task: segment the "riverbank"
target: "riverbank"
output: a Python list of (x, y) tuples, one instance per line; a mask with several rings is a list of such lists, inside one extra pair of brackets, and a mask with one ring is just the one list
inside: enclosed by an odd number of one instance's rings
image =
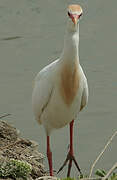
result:
[[(40, 177), (47, 175), (43, 165), (44, 155), (39, 152), (38, 149), (38, 144), (35, 142), (34, 141), (22, 138), (20, 136), (19, 130), (18, 130), (7, 123), (7, 122), (0, 120), (0, 177), (1, 175), (0, 179), (7, 178), (10, 180), (10, 179), (14, 179), (15, 175), (17, 179), (18, 178), (23, 178), (23, 174), (25, 176), (28, 176), (28, 179), (33, 180), (34, 178), (34, 180)], [(11, 174), (14, 173), (14, 175)], [(25, 180), (26, 177), (24, 177)], [(19, 172), (20, 170), (20, 174)]]
[[(6, 179), (7, 180), (14, 180), (12, 179), (20, 180), (43, 180), (41, 179), (47, 180), (51, 179), (52, 180), (57, 180), (57, 178), (48, 176), (48, 174), (45, 169), (43, 164), (44, 156), (43, 154), (39, 152), (38, 144), (34, 141), (20, 137), (20, 133), (19, 130), (12, 126), (7, 123), (7, 122), (0, 120), (0, 180)], [(117, 164), (116, 162), (113, 166), (107, 173), (103, 170), (98, 169), (95, 174), (99, 177), (95, 178), (92, 178), (92, 173), (95, 165), (100, 158), (103, 154), (113, 139), (117, 134), (117, 130), (108, 141), (104, 148), (103, 148), (101, 152), (94, 162), (91, 168), (90, 173), (89, 175), (77, 178), (78, 179), (86, 180), (90, 180), (94, 179), (99, 180), (117, 180), (117, 172), (116, 174), (114, 170), (117, 168)], [(77, 179), (70, 178), (65, 178), (61, 180), (75, 180)]]

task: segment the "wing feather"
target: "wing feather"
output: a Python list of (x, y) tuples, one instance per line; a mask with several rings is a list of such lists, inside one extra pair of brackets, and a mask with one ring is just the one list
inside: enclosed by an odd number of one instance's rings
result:
[(42, 123), (41, 120), (41, 116), (44, 110), (47, 106), (51, 98), (53, 89), (53, 85), (52, 81), (50, 81), (49, 77), (48, 72), (44, 72), (46, 71), (42, 72), (38, 73), (38, 74), (35, 80), (35, 83), (32, 96), (32, 103), (34, 114), (36, 119), (40, 124)]
[(84, 83), (84, 87), (81, 100), (81, 104), (80, 111), (85, 107), (88, 102), (88, 88), (87, 79), (85, 79)]

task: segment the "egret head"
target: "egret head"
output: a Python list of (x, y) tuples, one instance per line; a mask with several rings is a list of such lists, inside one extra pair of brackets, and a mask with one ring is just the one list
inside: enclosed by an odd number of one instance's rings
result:
[(79, 20), (83, 13), (83, 11), (80, 5), (74, 4), (70, 5), (68, 7), (68, 25), (70, 28), (70, 29), (74, 31), (77, 30), (78, 26)]

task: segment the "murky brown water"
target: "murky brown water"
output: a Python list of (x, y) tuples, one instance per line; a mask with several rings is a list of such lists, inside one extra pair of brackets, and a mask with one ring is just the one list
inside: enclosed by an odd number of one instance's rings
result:
[[(41, 152), (46, 153), (46, 140), (44, 131), (42, 127), (39, 127), (32, 114), (31, 101), (31, 97), (34, 77), (39, 70), (59, 56), (62, 50), (64, 33), (66, 24), (66, 9), (68, 4), (72, 2), (77, 2), (83, 7), (84, 15), (80, 23), (80, 61), (87, 75), (90, 89), (89, 103), (87, 107), (79, 116), (79, 123), (76, 121), (75, 132), (75, 140), (74, 140), (76, 156), (82, 169), (88, 172), (92, 163), (95, 159), (105, 144), (108, 139), (114, 132), (117, 128), (117, 25), (116, 21), (117, 15), (117, 1), (103, 0), (81, 0), (77, 1), (65, 0), (40, 0), (36, 1), (30, 0), (0, 0), (0, 113), (2, 114), (6, 112), (12, 114), (12, 116), (5, 119), (15, 125), (22, 133), (24, 137), (32, 139), (39, 142)], [(68, 150), (68, 127), (54, 132), (52, 136), (52, 147), (54, 164), (54, 168), (57, 170), (65, 157)], [(105, 167), (105, 169), (109, 169), (117, 159), (117, 138), (113, 142), (99, 162), (96, 167)], [(72, 175), (76, 175), (76, 171), (74, 167)]]

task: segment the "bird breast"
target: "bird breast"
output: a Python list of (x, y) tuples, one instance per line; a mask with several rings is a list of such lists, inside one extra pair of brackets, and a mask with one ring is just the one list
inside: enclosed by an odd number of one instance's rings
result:
[(66, 105), (69, 106), (71, 105), (78, 91), (79, 85), (79, 79), (80, 79), (79, 75), (78, 66), (78, 62), (75, 62), (74, 65), (68, 64), (67, 63), (63, 65), (62, 69), (61, 67), (60, 83), (60, 93)]

